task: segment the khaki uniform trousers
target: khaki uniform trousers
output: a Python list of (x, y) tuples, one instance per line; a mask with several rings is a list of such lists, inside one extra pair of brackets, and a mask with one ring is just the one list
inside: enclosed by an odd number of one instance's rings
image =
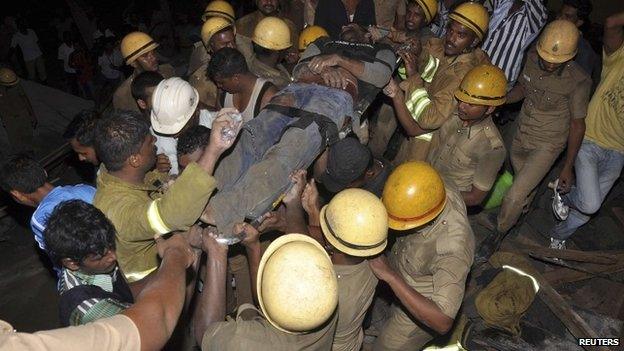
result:
[(377, 338), (373, 348), (374, 351), (412, 351), (421, 350), (426, 343), (433, 339), (433, 336), (420, 327), (399, 305), (393, 303), (389, 310), (389, 315), (380, 334)]
[(542, 180), (548, 173), (557, 158), (563, 149), (562, 146), (549, 145), (545, 143), (531, 142), (522, 139), (527, 137), (521, 135), (520, 131), (513, 140), (510, 155), (511, 162), (514, 170), (514, 177), (513, 184), (504, 197), (500, 212), (498, 216), (498, 230), (501, 232), (506, 232), (514, 226), (525, 209), (531, 202), (535, 194), (535, 190)]

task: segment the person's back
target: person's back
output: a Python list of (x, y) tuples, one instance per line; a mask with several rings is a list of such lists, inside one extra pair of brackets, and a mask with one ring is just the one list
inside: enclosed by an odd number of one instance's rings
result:
[[(64, 201), (78, 199), (90, 203), (92, 202), (96, 191), (92, 186), (82, 184), (71, 186), (63, 186), (55, 187), (47, 181), (47, 174), (44, 168), (33, 159), (25, 155), (16, 155), (9, 158), (0, 170), (0, 183), (3, 189), (11, 195), (15, 201), (21, 204), (36, 208), (30, 219), (31, 229), (39, 248), (49, 255), (51, 254), (46, 244), (44, 233), (50, 215), (57, 206)], [(54, 265), (54, 269), (60, 278), (61, 271), (60, 266)]]

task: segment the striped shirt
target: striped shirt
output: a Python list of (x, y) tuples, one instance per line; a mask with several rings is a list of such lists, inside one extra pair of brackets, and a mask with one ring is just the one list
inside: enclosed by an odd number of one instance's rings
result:
[(446, 26), (448, 22), (449, 18), (450, 10), (445, 7), (444, 1), (438, 1), (438, 11), (437, 15), (434, 19), (429, 26), (430, 30), (434, 33), (434, 35), (440, 38), (443, 37), (446, 31)]
[(525, 0), (523, 4), (515, 13), (508, 14), (515, 0), (490, 0), (493, 11), (489, 25), (488, 34), (482, 45), (482, 49), (487, 52), (492, 63), (504, 71), (508, 80), (508, 91), (513, 87), (520, 73), (524, 55), (528, 47), (535, 39), (547, 21), (547, 10), (542, 0)]
[[(70, 325), (79, 325), (89, 323), (101, 318), (111, 317), (121, 312), (131, 305), (111, 298), (92, 298), (82, 301), (72, 312), (70, 318)], [(101, 274), (89, 275), (76, 271), (72, 271), (63, 267), (59, 287), (59, 292), (61, 295), (73, 288), (82, 285), (95, 285), (108, 292), (112, 292), (114, 282), (118, 279), (123, 279), (122, 277), (118, 277), (119, 273), (119, 269), (117, 266), (111, 274)]]

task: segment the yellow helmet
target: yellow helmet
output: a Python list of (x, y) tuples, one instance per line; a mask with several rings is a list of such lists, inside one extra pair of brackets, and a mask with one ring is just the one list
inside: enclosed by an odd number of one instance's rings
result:
[(259, 304), (266, 318), (273, 326), (282, 331), (292, 334), (306, 333), (321, 326), (332, 316), (338, 303), (337, 280), (331, 260), (321, 245), (309, 236), (301, 234), (288, 234), (278, 238), (269, 245), (262, 257), (259, 267), (257, 279), (257, 288)]
[(222, 30), (229, 27), (232, 27), (232, 29), (235, 33), (235, 27), (233, 23), (221, 17), (211, 17), (204, 23), (202, 27), (201, 34), (202, 41), (206, 47), (209, 47), (209, 42), (213, 35)]
[(292, 46), (290, 29), (285, 21), (280, 18), (268, 16), (261, 20), (256, 26), (253, 34), (252, 41), (261, 47), (272, 50), (281, 50), (286, 49)]
[(466, 103), (478, 105), (499, 106), (505, 103), (506, 99), (506, 94), (507, 80), (503, 71), (496, 66), (489, 64), (482, 64), (471, 69), (464, 77), (459, 87), (454, 94), (457, 99)]
[(344, 190), (334, 196), (330, 202), (321, 209), (320, 216), (320, 223), (324, 236), (330, 244), (340, 251), (352, 256), (364, 257), (376, 255), (384, 250), (387, 244), (388, 218), (386, 209), (379, 198), (366, 190), (353, 188)]
[(16, 85), (19, 81), (19, 78), (14, 71), (8, 68), (0, 68), (0, 85), (5, 86), (12, 86)]
[(326, 30), (319, 26), (313, 25), (307, 27), (300, 33), (298, 47), (299, 51), (303, 51), (307, 48), (309, 44), (321, 37), (330, 37)]
[(427, 24), (429, 24), (437, 14), (438, 8), (438, 2), (435, 0), (408, 0), (414, 2), (420, 6), (423, 10), (426, 20)]
[(207, 5), (204, 12), (202, 16), (202, 20), (205, 21), (209, 18), (214, 17), (220, 17), (225, 19), (233, 23), (235, 20), (235, 13), (233, 8), (229, 2), (221, 0), (214, 0)]
[(458, 22), (474, 32), (480, 40), (483, 40), (488, 29), (489, 21), (489, 15), (487, 9), (481, 4), (474, 2), (467, 2), (458, 6), (449, 14), (449, 18)]
[(546, 26), (539, 38), (537, 45), (537, 51), (540, 57), (546, 61), (552, 63), (563, 63), (573, 58), (577, 53), (577, 47), (580, 34), (578, 29), (572, 22), (565, 20), (555, 20)]
[(442, 212), (446, 203), (446, 193), (444, 184), (437, 171), (425, 162), (415, 161), (402, 164), (391, 173), (384, 187), (382, 199), (388, 213), (389, 227), (396, 230), (406, 230), (421, 226), (432, 220)]
[(148, 34), (141, 32), (132, 32), (126, 35), (123, 39), (121, 43), (121, 53), (125, 60), (128, 65), (135, 61), (138, 57), (157, 48), (160, 45), (154, 41)]

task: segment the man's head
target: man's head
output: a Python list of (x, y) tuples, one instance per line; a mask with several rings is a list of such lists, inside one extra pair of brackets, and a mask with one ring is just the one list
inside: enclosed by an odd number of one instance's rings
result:
[(207, 51), (214, 53), (225, 47), (236, 48), (236, 43), (235, 28), (232, 22), (221, 17), (211, 17), (203, 24), (201, 32), (202, 41)]
[(1, 67), (0, 68), (0, 86), (8, 89), (9, 88), (16, 86), (19, 82), (19, 78), (14, 71), (9, 68)]
[(436, 0), (409, 0), (407, 4), (405, 22), (405, 28), (409, 31), (418, 31), (425, 26), (429, 24), (436, 15), (438, 5)]
[(370, 35), (366, 29), (362, 26), (356, 23), (350, 23), (343, 26), (339, 35), (340, 39), (347, 42), (356, 43), (363, 43), (370, 44), (372, 40)]
[(10, 194), (15, 201), (26, 206), (36, 207), (39, 203), (41, 189), (48, 185), (47, 178), (47, 174), (45, 170), (42, 166), (29, 156), (20, 154), (9, 157), (0, 168), (0, 185), (4, 191)]
[(458, 101), (458, 117), (467, 124), (475, 123), (489, 116), (495, 111), (496, 107), (505, 103), (506, 97), (507, 80), (503, 71), (496, 66), (489, 64), (482, 64), (470, 70), (464, 77), (459, 87), (455, 92), (455, 96)]
[(346, 189), (335, 195), (327, 205), (323, 206), (320, 212), (320, 225), (324, 236), (329, 244), (340, 252), (356, 257), (369, 257), (381, 253), (387, 245), (388, 223), (388, 215), (383, 203), (375, 194), (361, 189)]
[(220, 0), (215, 0), (208, 3), (202, 16), (202, 20), (205, 21), (212, 17), (220, 17), (225, 19), (231, 22), (235, 22), (235, 12), (232, 6), (228, 1)]
[(92, 205), (80, 200), (68, 200), (57, 205), (48, 220), (44, 235), (47, 248), (53, 260), (68, 269), (90, 275), (111, 273), (117, 265), (117, 260), (115, 252), (115, 229), (113, 225), (100, 210)]
[(592, 11), (592, 3), (588, 0), (564, 0), (561, 8), (557, 16), (557, 19), (566, 20), (570, 21), (578, 28), (589, 22), (589, 16)]
[(176, 137), (185, 129), (198, 124), (199, 122), (199, 95), (196, 89), (186, 81), (178, 77), (171, 77), (160, 82), (154, 91), (152, 98), (151, 125), (155, 132), (161, 134)]
[(474, 50), (484, 38), (488, 28), (489, 20), (489, 16), (487, 11), (483, 5), (472, 2), (468, 2), (460, 5), (448, 15), (450, 20), (447, 26), (447, 30), (444, 37), (444, 45), (445, 55), (450, 56), (455, 56)]
[(278, 13), (279, 7), (279, 1), (277, 0), (256, 0), (256, 4), (258, 8), (259, 11), (265, 16), (274, 16)]
[(257, 278), (258, 284), (258, 300), (263, 313), (271, 325), (280, 331), (290, 334), (301, 334), (322, 328), (334, 314), (338, 303), (337, 280), (331, 260), (323, 247), (314, 239), (307, 235), (299, 234), (286, 234), (274, 240), (264, 252), (259, 265)]
[(156, 71), (144, 71), (137, 75), (131, 84), (131, 93), (141, 111), (146, 113), (152, 110), (152, 103), (151, 98), (156, 87), (164, 78), (161, 74)]
[(313, 171), (314, 179), (325, 187), (329, 191), (333, 193), (339, 192), (347, 188), (358, 187), (362, 186), (366, 179), (366, 172), (373, 167), (373, 158), (369, 149), (355, 138), (348, 137), (339, 141), (327, 148), (325, 152), (321, 154), (313, 166)]
[(157, 71), (159, 63), (154, 50), (159, 46), (149, 35), (141, 32), (133, 32), (126, 35), (121, 42), (121, 52), (127, 64), (141, 71)]
[(241, 92), (241, 81), (244, 76), (249, 75), (248, 67), (245, 58), (238, 50), (230, 48), (224, 48), (214, 54), (208, 65), (207, 73), (210, 79), (215, 83), (218, 88), (231, 94), (235, 94)]
[(203, 154), (205, 148), (209, 143), (211, 130), (205, 126), (197, 125), (189, 128), (180, 134), (177, 143), (177, 153), (180, 172), (189, 164), (193, 162), (197, 162)]
[(122, 111), (116, 110), (111, 115), (98, 121), (96, 128), (95, 139), (95, 149), (98, 156), (109, 172), (115, 172), (125, 170), (135, 170), (139, 172), (146, 172), (155, 166), (156, 159), (156, 148), (154, 144), (155, 139), (150, 133), (148, 124), (139, 113), (130, 111)]
[(446, 204), (446, 189), (441, 177), (433, 167), (426, 162), (415, 161), (402, 164), (395, 168), (388, 178), (384, 187), (382, 199), (388, 213), (388, 221), (390, 229), (399, 230), (407, 230), (423, 226), (436, 218), (443, 210)]
[(283, 51), (292, 46), (290, 29), (285, 21), (277, 17), (266, 17), (259, 21), (254, 30), (252, 40), (254, 48), (254, 52), (259, 56), (268, 56), (274, 53)]
[(555, 20), (547, 25), (540, 36), (536, 46), (539, 57), (539, 63), (542, 70), (552, 73), (556, 71), (562, 67), (576, 56), (580, 33), (577, 28), (572, 22), (565, 20)]
[(96, 124), (100, 116), (95, 110), (84, 110), (77, 114), (68, 125), (63, 135), (64, 139), (69, 140), (69, 143), (81, 162), (87, 162), (97, 166), (100, 163), (97, 157), (94, 147), (94, 141)]
[(311, 25), (313, 26), (308, 26), (301, 31), (299, 38), (298, 49), (301, 53), (305, 51), (308, 46), (313, 42), (322, 37), (329, 37), (329, 35), (325, 29), (321, 27), (316, 25)]

